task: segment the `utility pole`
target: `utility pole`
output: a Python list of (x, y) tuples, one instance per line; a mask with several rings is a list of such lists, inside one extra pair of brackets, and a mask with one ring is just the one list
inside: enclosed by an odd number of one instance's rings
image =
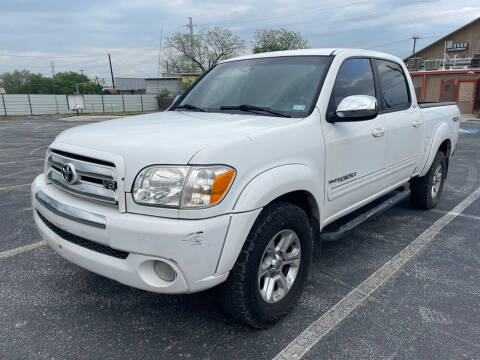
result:
[(109, 64), (110, 68), (112, 83), (114, 91), (115, 93), (115, 84), (113, 72), (112, 66), (110, 53), (108, 53)]
[(413, 41), (413, 50), (412, 54), (415, 54), (416, 48), (416, 41), (421, 38), (417, 35), (414, 35), (410, 38), (413, 39), (414, 43)]
[[(190, 33), (191, 51), (191, 56), (193, 60), (194, 54), (194, 43), (193, 30), (192, 17), (188, 17), (189, 21), (189, 25), (186, 25), (189, 27)], [(194, 72), (195, 64), (195, 63), (192, 59), (192, 72)]]
[(51, 65), (52, 78), (55, 77), (55, 70), (53, 61), (52, 60), (50, 65)]

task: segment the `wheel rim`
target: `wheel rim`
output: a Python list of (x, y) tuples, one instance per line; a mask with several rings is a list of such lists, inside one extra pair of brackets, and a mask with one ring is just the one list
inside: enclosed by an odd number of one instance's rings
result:
[(288, 293), (292, 287), (297, 277), (301, 261), (301, 246), (300, 241), (296, 233), (291, 230), (287, 229), (281, 231), (271, 238), (267, 246), (262, 257), (258, 272), (258, 289), (263, 300), (268, 303), (275, 303), (283, 299)]
[(436, 198), (437, 197), (440, 190), (440, 188), (442, 180), (442, 166), (440, 163), (435, 170), (434, 173), (432, 184), (431, 192), (432, 198)]

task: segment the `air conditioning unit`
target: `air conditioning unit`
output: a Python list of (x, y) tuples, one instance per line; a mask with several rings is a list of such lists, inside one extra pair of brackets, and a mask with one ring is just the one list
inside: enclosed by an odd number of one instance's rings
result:
[(420, 70), (423, 66), (423, 59), (421, 58), (409, 58), (408, 61), (408, 69), (411, 71), (416, 71)]
[(441, 68), (442, 60), (438, 59), (434, 59), (432, 60), (425, 60), (424, 65), (425, 65), (425, 69), (428, 71), (439, 70), (437, 69)]
[(480, 68), (480, 53), (478, 53), (474, 55), (474, 56), (471, 60), (471, 67), (474, 68)]

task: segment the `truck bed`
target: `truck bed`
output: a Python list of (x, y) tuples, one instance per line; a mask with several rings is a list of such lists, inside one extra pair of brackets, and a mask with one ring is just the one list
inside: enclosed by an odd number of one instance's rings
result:
[(419, 107), (422, 108), (438, 107), (443, 106), (447, 106), (456, 105), (456, 102), (418, 102)]

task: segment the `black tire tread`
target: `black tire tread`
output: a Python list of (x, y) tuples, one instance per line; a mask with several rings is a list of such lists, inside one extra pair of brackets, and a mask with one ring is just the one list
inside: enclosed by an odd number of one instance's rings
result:
[(251, 312), (250, 301), (246, 289), (246, 279), (249, 259), (257, 244), (257, 239), (272, 223), (274, 219), (283, 218), (289, 216), (298, 216), (300, 221), (305, 221), (309, 223), (308, 215), (299, 207), (287, 202), (279, 201), (271, 204), (263, 209), (252, 228), (240, 253), (236, 263), (231, 271), (227, 281), (220, 286), (222, 304), (227, 313), (237, 320), (252, 327), (262, 329), (275, 322), (289, 312), (295, 303), (293, 302), (283, 310), (280, 316), (265, 317), (261, 321)]
[[(430, 188), (434, 170), (440, 162), (442, 163), (443, 169), (443, 181), (445, 180), (447, 168), (446, 165), (446, 158), (444, 152), (438, 151), (432, 164), (428, 172), (424, 176), (415, 178), (410, 181), (411, 197), (410, 197), (412, 205), (417, 208), (427, 210), (435, 207), (437, 201), (440, 196), (440, 194), (437, 195), (437, 199), (433, 200), (431, 197)], [(443, 188), (443, 182), (442, 184), (442, 190)]]

